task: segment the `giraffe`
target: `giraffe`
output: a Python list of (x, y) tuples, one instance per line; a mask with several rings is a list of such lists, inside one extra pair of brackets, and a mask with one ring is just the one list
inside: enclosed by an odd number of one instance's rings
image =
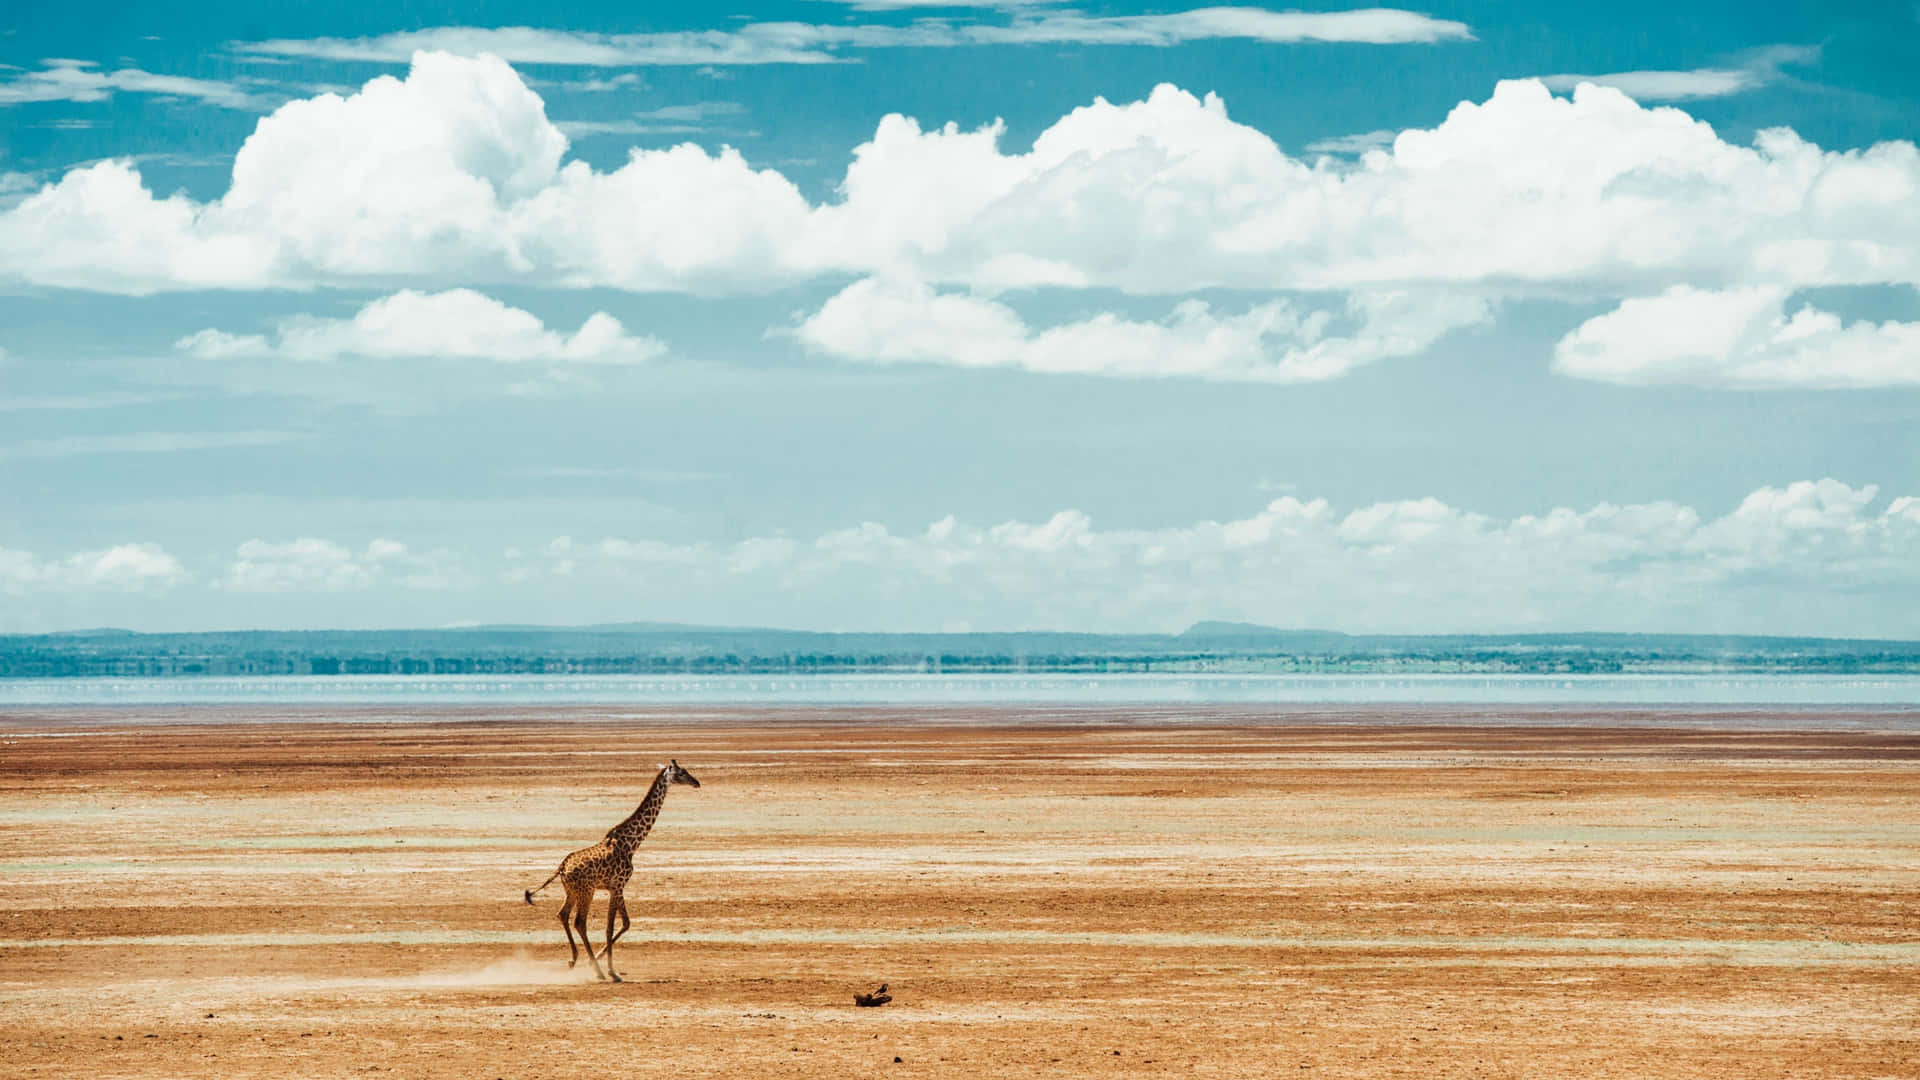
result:
[[(573, 940), (576, 928), (599, 980), (623, 981), (614, 969), (611, 952), (615, 941), (631, 927), (623, 892), (632, 873), (634, 849), (646, 836), (656, 820), (669, 788), (674, 784), (686, 784), (698, 789), (701, 783), (675, 761), (662, 767), (636, 811), (608, 832), (601, 843), (569, 853), (552, 876), (538, 888), (525, 891), (526, 904), (534, 905), (534, 895), (559, 878), (568, 896), (558, 915), (572, 952), (569, 968), (576, 966), (580, 947)], [(609, 895), (606, 944), (602, 954), (607, 962), (603, 974), (587, 933), (587, 915), (596, 890), (605, 889)], [(622, 924), (617, 934), (613, 928), (616, 914)]]

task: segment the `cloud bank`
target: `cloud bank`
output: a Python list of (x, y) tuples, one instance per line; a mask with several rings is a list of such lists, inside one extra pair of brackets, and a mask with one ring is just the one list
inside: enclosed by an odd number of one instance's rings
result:
[(560, 281), (644, 291), (752, 291), (839, 273), (910, 271), (921, 280), (990, 289), (1053, 284), (1171, 295), (1216, 286), (1280, 290), (1463, 284), (1517, 292), (1532, 287), (1621, 295), (1683, 285), (1920, 283), (1920, 154), (1910, 142), (1828, 153), (1778, 128), (1739, 148), (1677, 109), (1643, 107), (1607, 88), (1584, 87), (1566, 100), (1536, 82), (1503, 82), (1486, 103), (1462, 103), (1434, 130), (1408, 130), (1352, 167), (1291, 159), (1261, 132), (1230, 120), (1223, 102), (1162, 85), (1145, 101), (1079, 107), (1043, 132), (1025, 154), (1002, 151), (999, 127), (930, 129), (894, 114), (853, 154), (837, 202), (812, 206), (786, 178), (727, 149), (634, 150), (623, 167), (604, 174), (563, 158), (568, 144), (533, 91), (502, 60), (421, 53), (406, 79), (379, 77), (348, 98), (326, 95), (291, 103), (265, 118), (237, 155), (229, 192), (212, 203), (152, 196), (130, 164), (110, 161), (72, 171), (0, 216), (0, 248), (10, 275), (31, 282), (111, 291), (365, 284), (394, 277)]
[(193, 99), (218, 107), (237, 110), (264, 110), (268, 100), (227, 82), (158, 74), (130, 67), (108, 72), (96, 70), (93, 62), (67, 59), (50, 59), (42, 62), (42, 68), (0, 80), (0, 106), (46, 101), (101, 102), (110, 100), (115, 93), (136, 93)]
[(1861, 593), (1920, 596), (1920, 498), (1896, 497), (1875, 512), (1877, 490), (1824, 480), (1753, 491), (1730, 513), (1709, 521), (1691, 508), (1668, 502), (1555, 510), (1502, 521), (1430, 498), (1384, 502), (1340, 513), (1323, 499), (1280, 498), (1248, 518), (1159, 529), (1100, 529), (1083, 513), (1065, 510), (1044, 521), (975, 526), (948, 518), (910, 535), (870, 523), (802, 540), (765, 536), (727, 545), (679, 545), (616, 538), (587, 544), (566, 539), (520, 558), (523, 581), (592, 580), (670, 605), (690, 589), (744, 617), (776, 618), (806, 609), (844, 612), (847, 628), (933, 629), (928, 612), (981, 627), (1175, 629), (1206, 618), (1240, 618), (1269, 624), (1389, 632), (1592, 628), (1675, 631), (1920, 635), (1920, 615), (1894, 615), (1875, 627), (1859, 622)]
[(1052, 44), (1165, 47), (1198, 40), (1235, 39), (1272, 43), (1426, 44), (1473, 39), (1467, 24), (1387, 7), (1320, 13), (1237, 7), (1214, 7), (1167, 14), (1097, 17), (1071, 12), (1020, 13), (1004, 24), (924, 18), (904, 25), (870, 24), (748, 23), (737, 29), (635, 34), (605, 34), (523, 27), (441, 27), (362, 38), (281, 39), (234, 43), (234, 50), (244, 54), (343, 61), (405, 63), (418, 51), (442, 51), (464, 56), (493, 55), (517, 63), (612, 67), (638, 66), (812, 64), (840, 62), (844, 51), (902, 48), (941, 48)]
[[(906, 533), (869, 521), (806, 538), (764, 534), (729, 543), (680, 543), (647, 537), (559, 538), (492, 557), (476, 551), (418, 550), (389, 537), (354, 545), (319, 537), (246, 540), (198, 577), (206, 589), (263, 598), (262, 624), (285, 621), (304, 604), (378, 589), (426, 592), (451, 611), (482, 595), (490, 609), (586, 612), (589, 616), (840, 629), (934, 630), (961, 623), (980, 629), (1174, 630), (1207, 618), (1366, 632), (1506, 632), (1571, 629), (1920, 638), (1920, 499), (1824, 479), (1756, 489), (1717, 518), (1673, 502), (1593, 505), (1498, 519), (1429, 498), (1393, 500), (1341, 510), (1323, 498), (1280, 497), (1243, 518), (1150, 528), (1104, 528), (1080, 511), (1063, 510), (1043, 520), (982, 525), (947, 518)], [(56, 559), (0, 549), (0, 591), (22, 595), (153, 591), (187, 585), (195, 576), (155, 544), (133, 544)]]
[(1544, 76), (1539, 80), (1549, 88), (1558, 91), (1574, 91), (1580, 84), (1587, 83), (1618, 89), (1637, 101), (1648, 102), (1686, 101), (1724, 97), (1757, 89), (1783, 79), (1782, 66), (1817, 62), (1820, 51), (1817, 47), (1773, 46), (1750, 52), (1743, 61), (1733, 66), (1675, 70), (1644, 70), (1592, 75), (1562, 74)]
[(301, 316), (281, 321), (273, 340), (262, 334), (234, 334), (209, 327), (175, 341), (174, 350), (202, 359), (265, 358), (298, 361), (325, 361), (343, 357), (469, 359), (515, 362), (629, 364), (646, 362), (663, 354), (666, 347), (655, 338), (631, 336), (617, 319), (604, 312), (595, 312), (571, 336), (547, 329), (538, 317), (471, 290), (457, 289), (430, 294), (407, 290), (368, 303), (348, 320)]
[[(73, 170), (0, 213), (0, 279), (111, 292), (513, 283), (705, 294), (749, 293), (848, 277), (920, 283), (911, 295), (858, 284), (830, 304), (892, 317), (912, 308), (962, 322), (972, 335), (952, 344), (861, 341), (830, 332), (831, 310), (809, 319), (816, 349), (866, 359), (978, 364), (989, 342), (1015, 365), (1053, 371), (1068, 345), (1120, 350), (1077, 368), (1136, 375), (1145, 366), (1117, 343), (1116, 326), (1166, 343), (1164, 370), (1219, 377), (1284, 378), (1416, 351), (1447, 327), (1476, 324), (1500, 301), (1518, 297), (1653, 302), (1677, 319), (1706, 318), (1714, 296), (1818, 286), (1920, 284), (1920, 151), (1906, 141), (1832, 153), (1776, 128), (1739, 147), (1677, 108), (1645, 108), (1616, 90), (1588, 85), (1559, 98), (1537, 81), (1502, 82), (1486, 102), (1459, 104), (1436, 128), (1407, 130), (1353, 161), (1291, 158), (1261, 132), (1232, 120), (1223, 102), (1162, 85), (1143, 101), (1084, 105), (1052, 124), (1023, 153), (1002, 149), (1000, 124), (969, 131), (888, 115), (854, 152), (834, 200), (814, 205), (778, 170), (755, 168), (734, 148), (635, 149), (611, 172), (566, 159), (568, 143), (539, 98), (504, 60), (421, 52), (405, 78), (378, 77), (347, 98), (329, 94), (290, 103), (264, 118), (237, 154), (228, 191), (214, 202), (153, 195), (130, 163), (111, 161)], [(1153, 324), (1108, 317), (1053, 330), (1024, 327), (992, 300), (997, 292), (1041, 287), (1109, 289), (1171, 298), (1221, 288), (1276, 294), (1273, 302), (1228, 315), (1188, 306)], [(1359, 327), (1327, 346), (1293, 293), (1346, 293)], [(1381, 329), (1367, 315), (1386, 295), (1425, 312)], [(1792, 385), (1868, 385), (1827, 371)]]

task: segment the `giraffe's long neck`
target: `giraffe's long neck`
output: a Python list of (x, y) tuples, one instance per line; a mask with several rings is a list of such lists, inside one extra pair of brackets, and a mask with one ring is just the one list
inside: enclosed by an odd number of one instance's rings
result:
[(657, 818), (671, 783), (669, 769), (663, 768), (637, 809), (625, 820), (608, 832), (607, 839), (613, 841), (617, 849), (629, 852), (643, 840), (650, 830)]

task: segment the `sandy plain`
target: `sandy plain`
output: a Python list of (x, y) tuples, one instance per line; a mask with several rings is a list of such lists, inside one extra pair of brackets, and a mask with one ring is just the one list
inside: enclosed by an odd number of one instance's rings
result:
[[(121, 1077), (957, 1077), (1920, 1077), (1920, 712), (1780, 714), (1498, 710), (278, 709), (0, 711), (0, 1076)], [(676, 789), (637, 859), (617, 986), (567, 968), (555, 889), (528, 908), (520, 894), (630, 811), (669, 755), (701, 777), (701, 790)], [(885, 981), (893, 1003), (856, 1009), (851, 996)]]

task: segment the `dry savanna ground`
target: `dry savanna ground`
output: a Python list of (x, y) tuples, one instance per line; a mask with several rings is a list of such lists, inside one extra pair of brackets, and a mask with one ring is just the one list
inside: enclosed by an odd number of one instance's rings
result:
[[(1920, 713), (1771, 716), (1435, 710), (442, 710), (410, 709), (0, 711), (0, 1072), (8, 1076), (917, 1077), (937, 1076), (1916, 1077), (1920, 1068)], [(619, 985), (567, 968), (555, 887), (530, 909), (520, 895), (629, 812), (669, 755), (705, 785), (674, 790), (636, 861)], [(887, 982), (893, 1002), (856, 1009), (852, 996)]]

